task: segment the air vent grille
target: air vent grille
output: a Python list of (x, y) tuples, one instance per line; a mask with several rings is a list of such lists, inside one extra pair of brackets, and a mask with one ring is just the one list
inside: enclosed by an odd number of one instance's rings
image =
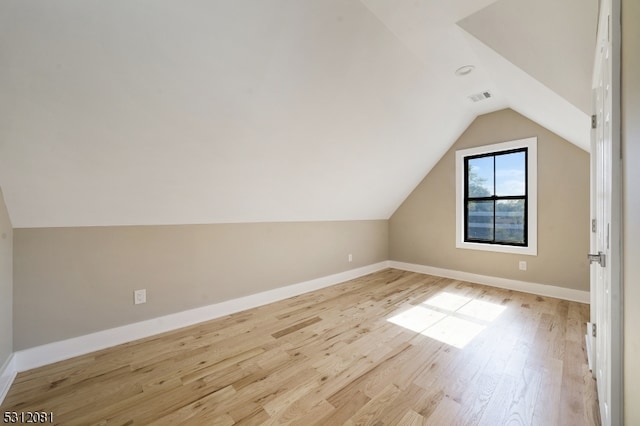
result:
[(469, 96), (469, 100), (470, 98), (473, 102), (477, 102), (482, 101), (486, 99), (488, 99), (492, 97), (491, 93), (487, 91), (485, 91), (480, 93), (479, 93)]

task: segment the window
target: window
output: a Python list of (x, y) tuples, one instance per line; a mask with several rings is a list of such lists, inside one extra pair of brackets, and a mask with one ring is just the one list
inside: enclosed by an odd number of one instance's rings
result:
[(465, 232), (464, 241), (521, 246), (527, 246), (527, 186), (526, 181), (527, 169), (526, 165), (527, 155), (527, 147), (517, 149), (465, 157), (464, 162), (465, 179), (464, 198)]
[(536, 183), (537, 155), (537, 138), (519, 140), (456, 151), (456, 196), (457, 219), (456, 246), (461, 248), (533, 255), (537, 255), (537, 187)]

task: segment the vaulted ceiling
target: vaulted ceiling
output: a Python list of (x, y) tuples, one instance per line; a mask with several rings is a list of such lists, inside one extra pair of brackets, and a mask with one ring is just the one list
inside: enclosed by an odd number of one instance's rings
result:
[[(589, 144), (590, 79), (595, 43), (597, 0), (312, 0), (156, 1), (4, 0), (0, 3), (0, 183), (14, 227), (26, 227), (377, 219), (388, 218), (477, 115), (510, 107), (587, 151)], [(489, 90), (493, 97), (474, 104), (468, 96)], [(471, 63), (476, 69), (468, 76), (455, 76), (454, 70)]]

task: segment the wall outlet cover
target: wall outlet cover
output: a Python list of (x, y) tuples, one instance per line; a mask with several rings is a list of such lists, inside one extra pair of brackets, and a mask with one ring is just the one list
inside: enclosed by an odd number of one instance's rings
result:
[(140, 290), (135, 290), (134, 293), (134, 304), (141, 304), (146, 303), (146, 289), (142, 289)]

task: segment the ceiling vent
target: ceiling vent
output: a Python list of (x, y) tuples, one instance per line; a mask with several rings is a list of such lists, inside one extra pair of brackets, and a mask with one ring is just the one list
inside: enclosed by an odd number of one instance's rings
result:
[(469, 96), (469, 100), (470, 98), (473, 102), (477, 102), (482, 101), (486, 99), (488, 99), (492, 97), (491, 93), (487, 91)]

